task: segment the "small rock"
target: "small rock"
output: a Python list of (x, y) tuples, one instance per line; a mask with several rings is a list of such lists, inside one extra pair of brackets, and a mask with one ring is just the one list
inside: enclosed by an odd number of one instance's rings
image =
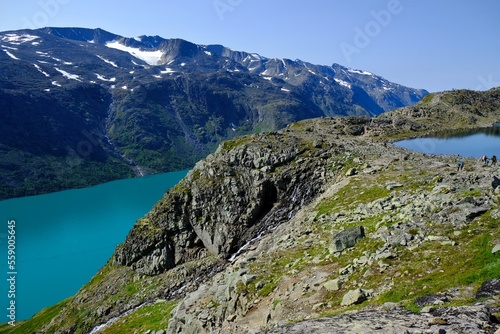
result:
[(403, 185), (399, 183), (390, 181), (386, 183), (386, 189), (388, 190), (392, 190), (398, 188), (403, 187)]
[(399, 307), (397, 303), (391, 302), (387, 302), (385, 303), (381, 306), (383, 310), (391, 310), (395, 309)]
[(242, 276), (242, 280), (245, 285), (247, 285), (253, 281), (257, 278), (257, 275), (250, 274), (246, 274)]
[(347, 275), (351, 273), (352, 273), (353, 269), (353, 265), (351, 264), (347, 265), (346, 267), (339, 269), (339, 275)]
[(322, 285), (329, 291), (337, 291), (341, 289), (343, 282), (342, 280), (337, 278), (337, 279), (332, 280), (328, 281)]
[(323, 142), (318, 140), (315, 140), (312, 145), (315, 148), (321, 148), (323, 144)]
[(234, 314), (232, 314), (228, 316), (227, 319), (228, 322), (233, 322), (236, 318), (237, 316)]
[(326, 304), (322, 303), (318, 303), (314, 305), (313, 304), (312, 311), (314, 312), (321, 308)]
[(429, 235), (426, 239), (429, 241), (446, 241), (450, 239), (446, 238), (448, 237), (442, 236)]
[(432, 313), (435, 309), (434, 307), (430, 306), (426, 306), (422, 308), (421, 313)]
[(449, 301), (448, 297), (444, 295), (432, 294), (428, 295), (427, 295), (420, 297), (418, 297), (415, 301), (416, 305), (420, 306), (433, 305), (441, 304)]
[(357, 174), (357, 172), (356, 168), (352, 167), (354, 168), (350, 168), (346, 173), (346, 176), (353, 176)]
[(435, 318), (431, 318), (428, 323), (430, 325), (447, 325), (448, 323), (446, 319), (439, 317), (433, 317)]
[(363, 290), (358, 288), (359, 289), (351, 290), (346, 294), (344, 295), (341, 304), (341, 306), (348, 306), (361, 303), (367, 299), (367, 297), (364, 291)]
[(471, 221), (475, 218), (483, 214), (489, 210), (490, 209), (489, 207), (481, 206), (480, 207), (476, 207), (472, 209), (470, 209), (466, 216), (465, 216), (467, 220)]
[(264, 287), (266, 283), (267, 282), (262, 281), (258, 281), (260, 282), (256, 283), (255, 287), (257, 288), (255, 289), (260, 289)]
[(375, 259), (392, 259), (396, 257), (396, 255), (388, 251), (385, 251), (381, 253), (375, 255)]
[(265, 173), (269, 173), (273, 171), (273, 168), (270, 166), (265, 166), (261, 168), (261, 170), (260, 168), (261, 172)]
[(496, 252), (500, 251), (500, 244), (496, 244), (498, 245), (495, 245), (492, 251), (493, 254), (498, 253)]

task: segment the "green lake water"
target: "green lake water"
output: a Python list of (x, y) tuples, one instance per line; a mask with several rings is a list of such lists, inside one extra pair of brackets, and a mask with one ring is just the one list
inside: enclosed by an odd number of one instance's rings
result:
[[(48, 194), (0, 201), (0, 254), (4, 254), (0, 259), (0, 267), (6, 276), (0, 288), (3, 313), (1, 322), (9, 321), (7, 309), (13, 299), (15, 302), (16, 320), (27, 319), (43, 308), (54, 304), (76, 293), (106, 262), (110, 258), (118, 244), (122, 243), (137, 219), (145, 215), (162, 196), (166, 190), (174, 186), (186, 175), (187, 171), (180, 171), (140, 178), (115, 181), (89, 188), (64, 191)], [(15, 221), (15, 268), (8, 268), (8, 223), (11, 219)], [(11, 276), (15, 276), (15, 297), (8, 296), (11, 286), (7, 280)], [(8, 272), (17, 273), (12, 275)]]

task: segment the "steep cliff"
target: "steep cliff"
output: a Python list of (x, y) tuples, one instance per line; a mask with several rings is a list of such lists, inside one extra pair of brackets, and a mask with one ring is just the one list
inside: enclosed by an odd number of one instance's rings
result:
[(272, 333), (332, 332), (365, 333), (387, 330), (410, 333), (494, 333), (497, 325), (500, 265), (499, 200), (498, 166), (485, 167), (473, 159), (465, 159), (465, 170), (456, 172), (456, 157), (420, 154), (390, 145), (391, 139), (416, 136), (446, 128), (490, 125), (500, 119), (500, 89), (483, 92), (458, 91), (436, 94), (413, 107), (396, 110), (380, 117), (321, 118), (298, 122), (276, 132), (241, 137), (222, 143), (217, 151), (198, 163), (178, 185), (168, 192), (144, 218), (140, 219), (106, 265), (73, 297), (45, 310), (10, 332), (73, 333), (115, 333), (119, 332), (182, 333), (255, 333), (268, 330)]

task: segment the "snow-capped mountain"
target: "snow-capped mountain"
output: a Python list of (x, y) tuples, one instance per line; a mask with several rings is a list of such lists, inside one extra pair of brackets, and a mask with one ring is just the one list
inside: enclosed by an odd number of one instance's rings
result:
[[(342, 115), (377, 115), (385, 111), (415, 103), (428, 92), (398, 85), (366, 71), (349, 69), (337, 64), (331, 66), (315, 65), (299, 60), (267, 58), (254, 53), (235, 51), (220, 45), (197, 45), (181, 39), (167, 39), (157, 36), (124, 37), (99, 29), (67, 28), (46, 28), (42, 29), (0, 32), (0, 127), (4, 135), (0, 141), (0, 178), (4, 184), (1, 197), (25, 195), (27, 185), (36, 193), (58, 188), (64, 178), (65, 187), (73, 187), (131, 175), (187, 168), (213, 150), (221, 140), (252, 132), (280, 128), (291, 122), (312, 117)], [(94, 176), (73, 179), (76, 172)], [(49, 179), (42, 186), (40, 179)], [(31, 163), (41, 167), (33, 170)]]

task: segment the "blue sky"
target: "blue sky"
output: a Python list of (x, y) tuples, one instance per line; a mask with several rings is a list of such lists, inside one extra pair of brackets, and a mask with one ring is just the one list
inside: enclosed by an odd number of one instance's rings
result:
[(236, 50), (259, 53), (263, 56), (304, 60), (316, 64), (329, 65), (336, 63), (352, 68), (366, 70), (407, 86), (435, 91), (463, 88), (483, 90), (500, 85), (500, 2), (496, 0), (467, 1), (463, 0), (315, 0), (140, 0), (0, 0), (0, 31), (53, 26), (101, 28), (123, 36), (158, 35), (165, 38), (182, 38), (198, 44), (221, 44)]

